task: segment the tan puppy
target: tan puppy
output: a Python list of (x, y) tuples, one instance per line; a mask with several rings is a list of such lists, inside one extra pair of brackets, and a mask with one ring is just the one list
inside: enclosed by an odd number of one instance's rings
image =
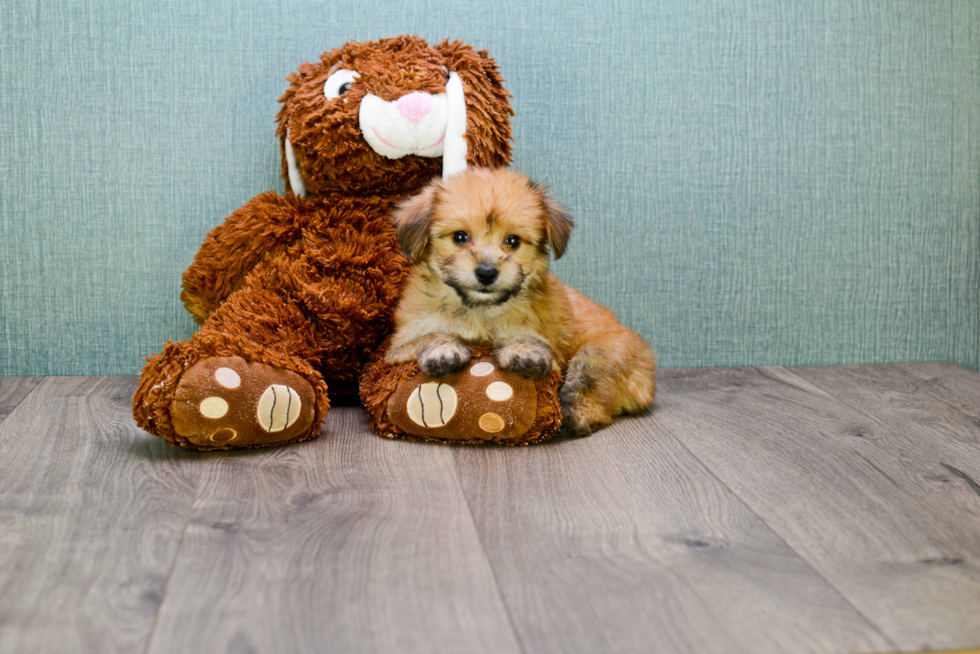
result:
[(549, 272), (549, 250), (558, 258), (563, 255), (573, 224), (565, 211), (544, 190), (520, 174), (504, 169), (472, 168), (447, 180), (437, 180), (416, 196), (399, 205), (394, 218), (403, 252), (416, 264), (396, 312), (396, 329), (386, 359), (391, 364), (417, 359), (421, 370), (432, 377), (459, 371), (470, 359), (468, 343), (493, 342), (496, 364), (533, 380), (549, 373), (553, 366), (568, 367), (560, 394), (564, 434), (585, 435), (611, 422), (617, 414), (645, 409), (654, 401), (654, 354), (641, 337), (620, 323), (612, 313), (562, 283)]

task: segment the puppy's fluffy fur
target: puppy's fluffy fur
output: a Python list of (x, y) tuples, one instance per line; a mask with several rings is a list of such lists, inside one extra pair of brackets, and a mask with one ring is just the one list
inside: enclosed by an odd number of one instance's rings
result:
[(470, 360), (469, 343), (492, 341), (497, 365), (532, 379), (548, 374), (553, 366), (568, 367), (561, 393), (564, 434), (585, 435), (611, 422), (617, 414), (642, 410), (652, 404), (655, 392), (653, 352), (640, 336), (620, 323), (613, 313), (565, 285), (549, 272), (549, 251), (557, 258), (563, 255), (573, 224), (564, 209), (544, 190), (520, 174), (504, 169), (472, 168), (462, 174), (432, 183), (420, 194), (398, 205), (394, 218), (403, 251), (416, 264), (396, 313), (396, 329), (386, 359), (391, 364), (418, 359), (421, 370), (432, 377), (456, 372)]

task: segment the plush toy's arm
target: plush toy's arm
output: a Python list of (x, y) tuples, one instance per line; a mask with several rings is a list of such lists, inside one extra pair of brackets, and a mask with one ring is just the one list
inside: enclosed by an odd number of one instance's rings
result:
[(249, 272), (266, 257), (286, 250), (302, 236), (302, 218), (295, 201), (272, 192), (257, 196), (215, 228), (207, 235), (189, 268), (184, 272), (181, 297), (184, 305), (198, 323), (202, 323), (219, 304), (240, 286)]

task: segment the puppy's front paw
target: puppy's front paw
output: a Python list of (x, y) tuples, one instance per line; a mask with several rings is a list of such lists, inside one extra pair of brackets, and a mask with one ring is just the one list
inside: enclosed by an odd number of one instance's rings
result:
[(464, 367), (470, 360), (470, 349), (464, 344), (456, 340), (447, 340), (438, 342), (428, 346), (419, 354), (418, 361), (420, 371), (431, 377), (440, 377), (455, 373)]
[(530, 380), (538, 379), (547, 375), (551, 372), (552, 351), (547, 346), (541, 343), (529, 341), (518, 341), (507, 345), (495, 351), (493, 355), (500, 368), (514, 372)]

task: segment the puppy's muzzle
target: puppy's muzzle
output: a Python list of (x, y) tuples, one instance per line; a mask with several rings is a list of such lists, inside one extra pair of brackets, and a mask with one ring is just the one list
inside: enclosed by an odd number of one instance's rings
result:
[(474, 269), (474, 274), (478, 282), (484, 286), (488, 286), (494, 283), (500, 274), (496, 266), (489, 264), (480, 264)]

